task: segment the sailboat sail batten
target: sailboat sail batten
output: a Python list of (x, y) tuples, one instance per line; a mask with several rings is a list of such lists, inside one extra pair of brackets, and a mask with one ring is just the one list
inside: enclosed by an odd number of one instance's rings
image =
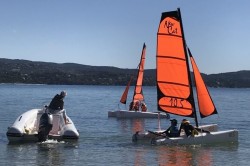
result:
[(157, 55), (157, 58), (172, 58), (177, 60), (181, 60), (185, 61), (185, 59), (171, 56)]
[(177, 108), (176, 107), (175, 105), (170, 105), (172, 106), (166, 105), (161, 105), (162, 107), (166, 107), (175, 109), (181, 109), (181, 108), (190, 110), (191, 112), (192, 110), (192, 108), (187, 107), (185, 108), (184, 106)]
[(159, 81), (157, 82), (159, 83), (168, 84), (177, 85), (184, 86), (189, 88), (189, 86), (188, 85), (179, 83), (173, 82)]
[(158, 33), (159, 36), (173, 36), (178, 38), (178, 36), (181, 40), (182, 36), (177, 35), (173, 34), (169, 35), (171, 34)]

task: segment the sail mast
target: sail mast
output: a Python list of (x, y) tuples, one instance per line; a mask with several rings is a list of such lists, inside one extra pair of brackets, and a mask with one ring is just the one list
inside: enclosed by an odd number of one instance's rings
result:
[(198, 128), (198, 120), (196, 110), (194, 99), (193, 90), (193, 85), (191, 77), (191, 73), (189, 65), (189, 59), (186, 47), (186, 43), (183, 27), (182, 21), (180, 8), (178, 8), (178, 12), (180, 20), (181, 29), (183, 38), (183, 46), (186, 58), (186, 63), (188, 70), (187, 69), (188, 73), (188, 77), (190, 85), (190, 101), (192, 102), (193, 108), (195, 110), (193, 110), (195, 122), (195, 123)]

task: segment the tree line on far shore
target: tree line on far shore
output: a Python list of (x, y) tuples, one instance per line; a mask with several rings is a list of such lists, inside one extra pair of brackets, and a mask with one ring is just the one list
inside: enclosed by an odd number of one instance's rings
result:
[[(0, 83), (13, 83), (36, 84), (79, 85), (121, 85), (123, 86), (127, 84), (131, 76), (133, 76), (133, 81), (131, 85), (134, 85), (137, 73), (137, 69), (123, 69), (115, 67), (103, 66), (96, 66), (84, 65), (72, 63), (62, 63), (64, 64), (45, 62), (37, 62), (25, 60), (16, 60), (6, 59), (0, 58)], [(240, 88), (250, 88), (250, 71), (245, 70), (243, 71), (231, 72), (215, 74), (202, 74), (203, 79), (204, 79), (207, 86), (212, 87)], [(143, 86), (156, 86), (156, 69), (146, 69), (144, 73)]]

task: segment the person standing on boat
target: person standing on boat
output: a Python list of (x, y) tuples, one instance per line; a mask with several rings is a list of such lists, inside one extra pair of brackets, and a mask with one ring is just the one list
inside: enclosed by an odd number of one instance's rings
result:
[(65, 110), (62, 109), (64, 108), (64, 101), (63, 101), (67, 94), (66, 91), (61, 91), (61, 93), (60, 94), (56, 94), (52, 100), (49, 105), (49, 112), (52, 114), (56, 114), (63, 110), (63, 117), (64, 117), (65, 123), (68, 123), (68, 119), (66, 118), (66, 114)]
[(180, 132), (177, 125), (178, 123), (176, 119), (169, 120), (171, 121), (171, 126), (165, 131), (160, 134), (166, 134), (166, 136), (171, 137), (179, 137), (180, 136)]

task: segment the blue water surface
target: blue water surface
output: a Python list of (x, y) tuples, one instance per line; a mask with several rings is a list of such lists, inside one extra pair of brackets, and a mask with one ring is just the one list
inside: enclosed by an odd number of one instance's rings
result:
[[(249, 139), (250, 133), (249, 127), (250, 103), (250, 89), (209, 88), (212, 97), (219, 113), (209, 118), (199, 119), (200, 124), (215, 123), (219, 124), (219, 130), (230, 129), (239, 129), (239, 140), (238, 144), (234, 144), (207, 146), (203, 145), (189, 146), (157, 146), (141, 144), (133, 144), (131, 138), (133, 133), (137, 131), (152, 130), (158, 128), (158, 123), (157, 119), (135, 119), (129, 120), (112, 118), (108, 118), (108, 111), (113, 111), (117, 110), (120, 98), (125, 87), (121, 86), (93, 86), (39, 85), (3, 84), (0, 87), (0, 127), (0, 165), (16, 165), (20, 166), (25, 165), (33, 166), (38, 165), (74, 165), (78, 166), (87, 165), (105, 165), (112, 166), (123, 165), (125, 166), (136, 165), (140, 166), (145, 165), (204, 165), (208, 166), (217, 165), (249, 165), (250, 147), (250, 143)], [(6, 135), (7, 128), (12, 124), (19, 115), (28, 110), (34, 108), (40, 108), (49, 103), (53, 96), (62, 90), (66, 90), (68, 94), (65, 100), (65, 106), (67, 113), (72, 119), (80, 133), (80, 137), (78, 141), (68, 142), (60, 142), (54, 141), (43, 143), (9, 144)], [(156, 87), (144, 87), (144, 93), (146, 102), (149, 110), (156, 111)], [(169, 120), (161, 119), (161, 128), (166, 128), (170, 125)], [(128, 99), (130, 102), (133, 89), (131, 87)], [(180, 117), (172, 116), (172, 118), (183, 119)], [(120, 107), (125, 108), (121, 104)]]

